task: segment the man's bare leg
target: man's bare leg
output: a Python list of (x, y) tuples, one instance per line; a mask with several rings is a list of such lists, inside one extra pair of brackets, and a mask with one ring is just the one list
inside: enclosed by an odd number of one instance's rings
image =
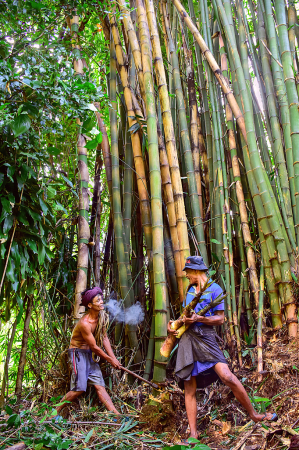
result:
[(108, 410), (114, 413), (119, 415), (120, 414), (116, 409), (110, 397), (105, 388), (105, 387), (98, 385), (93, 386), (95, 387), (97, 394), (99, 398), (100, 402), (102, 402)]
[(185, 397), (185, 404), (187, 415), (188, 420), (190, 428), (190, 437), (198, 438), (196, 418), (197, 418), (197, 414), (196, 391), (197, 385), (196, 381), (196, 377), (192, 376), (189, 381), (184, 381)]
[[(85, 392), (83, 391), (70, 391), (62, 398), (61, 402), (65, 401), (69, 401), (72, 402), (78, 397)], [(57, 414), (58, 416), (60, 412), (66, 405), (67, 407), (67, 403), (56, 408)]]
[(265, 414), (259, 414), (255, 411), (245, 390), (243, 386), (236, 376), (233, 374), (225, 363), (217, 363), (214, 367), (215, 371), (224, 384), (231, 388), (232, 391), (236, 398), (242, 405), (247, 411), (251, 419), (255, 422), (259, 422), (263, 420), (263, 419), (270, 420), (273, 414), (267, 413), (265, 418)]

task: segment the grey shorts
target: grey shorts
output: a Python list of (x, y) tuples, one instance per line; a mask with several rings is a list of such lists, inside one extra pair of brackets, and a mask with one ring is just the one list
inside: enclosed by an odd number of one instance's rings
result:
[(91, 350), (73, 348), (68, 350), (69, 361), (71, 365), (72, 369), (70, 388), (71, 391), (86, 391), (88, 385), (94, 385), (105, 386), (105, 385), (101, 370), (98, 363), (94, 362), (92, 358), (92, 354)]

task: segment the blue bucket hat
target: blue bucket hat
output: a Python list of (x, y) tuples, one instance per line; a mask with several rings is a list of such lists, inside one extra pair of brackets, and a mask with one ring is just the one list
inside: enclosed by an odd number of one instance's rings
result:
[(194, 270), (207, 271), (208, 269), (204, 262), (203, 257), (199, 256), (189, 256), (186, 260), (184, 269), (182, 270), (190, 269)]

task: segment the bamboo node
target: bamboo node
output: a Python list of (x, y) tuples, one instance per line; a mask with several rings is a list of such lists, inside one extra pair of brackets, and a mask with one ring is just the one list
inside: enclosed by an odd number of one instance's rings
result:
[(287, 319), (286, 322), (287, 324), (294, 323), (298, 323), (298, 319), (296, 318), (289, 318), (291, 319)]
[(168, 363), (168, 361), (164, 362), (160, 361), (158, 361), (154, 359), (154, 364), (161, 365), (161, 366), (165, 366), (166, 367)]

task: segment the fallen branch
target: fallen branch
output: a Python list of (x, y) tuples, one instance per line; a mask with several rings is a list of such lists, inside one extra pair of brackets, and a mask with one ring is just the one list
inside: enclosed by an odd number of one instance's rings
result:
[[(107, 422), (97, 422), (93, 421), (87, 422), (77, 421), (75, 422), (67, 422), (63, 424), (69, 425), (73, 425), (73, 426), (78, 424), (79, 425), (85, 425), (94, 424), (105, 425), (120, 426), (123, 424), (114, 422), (113, 423)], [(47, 423), (51, 424), (54, 422), (50, 421), (45, 421), (42, 423)], [(60, 422), (56, 422), (58, 425), (59, 423)], [(55, 425), (55, 421), (54, 423)]]
[(25, 449), (25, 444), (24, 442), (20, 442), (20, 443), (15, 444), (12, 446), (6, 448), (5, 450), (21, 450)]
[(245, 436), (242, 438), (241, 439), (238, 444), (234, 447), (233, 446), (233, 450), (238, 450), (246, 441), (249, 437), (260, 425), (258, 422), (257, 424), (255, 424), (251, 430), (247, 432)]

